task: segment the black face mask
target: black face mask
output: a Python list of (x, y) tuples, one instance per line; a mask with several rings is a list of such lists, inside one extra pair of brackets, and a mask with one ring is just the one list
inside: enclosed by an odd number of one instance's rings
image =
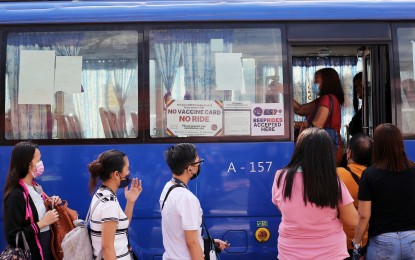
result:
[(201, 167), (201, 166), (199, 163), (198, 170), (195, 175), (194, 173), (190, 179), (191, 180), (195, 179), (196, 178), (197, 178), (200, 173)]
[(119, 188), (124, 188), (130, 185), (132, 181), (131, 175), (129, 173), (126, 177), (125, 175), (125, 179), (120, 181), (120, 184)]

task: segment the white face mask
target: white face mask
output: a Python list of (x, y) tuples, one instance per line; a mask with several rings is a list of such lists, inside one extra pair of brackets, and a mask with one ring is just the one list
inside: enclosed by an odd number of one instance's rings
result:
[(32, 176), (35, 178), (36, 178), (42, 175), (44, 171), (44, 166), (42, 161), (40, 161), (35, 165), (36, 167), (36, 171), (34, 172), (32, 172)]

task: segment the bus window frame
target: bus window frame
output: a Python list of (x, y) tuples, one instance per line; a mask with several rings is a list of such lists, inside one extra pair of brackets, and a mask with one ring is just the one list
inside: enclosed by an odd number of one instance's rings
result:
[[(192, 142), (199, 143), (222, 142), (253, 142), (282, 141), (291, 141), (292, 131), (291, 132), (292, 108), (292, 91), (289, 85), (290, 82), (289, 77), (288, 66), (286, 28), (286, 23), (278, 22), (279, 23), (241, 22), (199, 22), (197, 23), (181, 23), (169, 24), (165, 23), (161, 24), (145, 24), (144, 29), (144, 61), (149, 61), (150, 56), (150, 51), (149, 32), (153, 30), (186, 29), (250, 29), (254, 28), (275, 29), (279, 29), (281, 33), (281, 53), (282, 57), (281, 61), (283, 69), (283, 77), (284, 117), (285, 122), (284, 129), (284, 135), (278, 136), (218, 136), (201, 136), (179, 137), (152, 137), (150, 134), (149, 124), (150, 120), (150, 102), (145, 103), (144, 114), (144, 120), (148, 123), (148, 127), (145, 131), (144, 138), (144, 143), (171, 143)], [(150, 101), (150, 90), (149, 85), (150, 81), (149, 68), (149, 62), (143, 65), (146, 72), (144, 77), (148, 91), (147, 96)]]
[(136, 129), (137, 137), (131, 138), (87, 138), (79, 139), (75, 138), (67, 139), (32, 139), (28, 140), (40, 145), (74, 145), (97, 144), (118, 144), (143, 143), (143, 135), (144, 122), (142, 118), (144, 106), (143, 107), (145, 89), (143, 83), (143, 69), (141, 65), (143, 60), (143, 25), (138, 23), (126, 23), (110, 24), (104, 23), (100, 24), (94, 23), (88, 24), (78, 23), (72, 24), (62, 24), (40, 25), (36, 24), (24, 25), (9, 25), (0, 27), (0, 38), (3, 45), (0, 51), (1, 61), (3, 65), (0, 71), (0, 87), (4, 90), (0, 94), (0, 113), (3, 119), (0, 123), (1, 132), (0, 141), (0, 146), (5, 146), (14, 145), (22, 141), (28, 141), (21, 139), (6, 139), (5, 132), (5, 90), (7, 50), (7, 43), (8, 35), (13, 33), (34, 32), (62, 32), (79, 31), (83, 32), (90, 31), (136, 31), (138, 36), (137, 43), (137, 54), (138, 66), (137, 70), (138, 82), (137, 90), (138, 94), (138, 104), (137, 108), (138, 114), (139, 129)]
[[(398, 29), (411, 28), (415, 29), (415, 22), (391, 22), (392, 34), (392, 50), (394, 59), (393, 59), (391, 71), (392, 75), (391, 85), (392, 91), (391, 89), (392, 99), (392, 119), (395, 125), (401, 129), (402, 121), (402, 103), (398, 102), (401, 94), (400, 86), (401, 86), (400, 72), (400, 68), (399, 49), (398, 50), (399, 45), (398, 32), (397, 34)], [(412, 133), (406, 133), (402, 132), (402, 135), (405, 140), (415, 140), (415, 131)]]

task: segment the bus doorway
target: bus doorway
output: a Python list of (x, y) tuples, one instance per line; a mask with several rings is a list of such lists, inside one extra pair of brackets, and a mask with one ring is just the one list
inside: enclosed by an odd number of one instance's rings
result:
[[(376, 125), (386, 122), (391, 122), (391, 100), (390, 82), (388, 60), (388, 47), (384, 45), (324, 45), (320, 44), (319, 46), (311, 45), (294, 45), (291, 47), (292, 59), (292, 75), (293, 99), (302, 104), (309, 103), (319, 97), (318, 88), (314, 81), (314, 73), (320, 69), (329, 67), (334, 69), (338, 72), (343, 89), (345, 99), (342, 107), (341, 118), (342, 122), (340, 132), (345, 148), (351, 136), (349, 129), (349, 125), (353, 117), (361, 110), (362, 114), (362, 131), (371, 136), (373, 135), (373, 130)], [(362, 74), (362, 91), (361, 96), (354, 92), (353, 79), (360, 71)], [(308, 120), (304, 116), (294, 115), (295, 122)]]

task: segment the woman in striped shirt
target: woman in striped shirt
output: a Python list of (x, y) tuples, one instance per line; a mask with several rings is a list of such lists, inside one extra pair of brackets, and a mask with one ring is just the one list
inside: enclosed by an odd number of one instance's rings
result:
[[(133, 252), (129, 249), (128, 238), (128, 229), (132, 216), (134, 205), (142, 190), (141, 179), (139, 182), (137, 178), (131, 178), (130, 174), (128, 157), (122, 152), (115, 150), (104, 151), (98, 158), (89, 164), (88, 168), (91, 174), (89, 187), (91, 193), (95, 190), (98, 182), (98, 178), (103, 182), (94, 194), (91, 203), (91, 208), (99, 199), (100, 201), (92, 214), (90, 222), (92, 244), (95, 258), (100, 256), (106, 260), (123, 259), (133, 259)], [(124, 188), (125, 197), (127, 202), (124, 212), (121, 208), (116, 193), (119, 188)], [(127, 187), (131, 184), (130, 188)], [(104, 196), (108, 197), (102, 198)]]

